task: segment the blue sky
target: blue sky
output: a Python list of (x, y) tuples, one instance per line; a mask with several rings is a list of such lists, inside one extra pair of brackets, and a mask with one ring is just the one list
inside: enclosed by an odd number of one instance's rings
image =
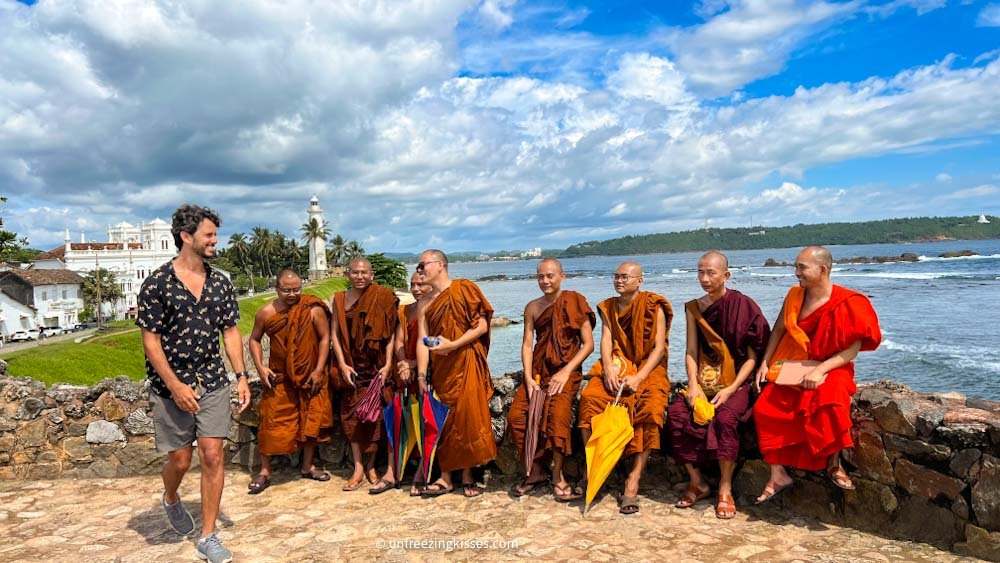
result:
[(189, 1), (125, 0), (21, 3), (0, 0), (0, 160), (0, 192), (9, 196), (7, 223), (41, 249), (60, 244), (65, 227), (99, 241), (108, 223), (165, 218), (185, 200), (211, 205), (222, 212), (224, 236), (260, 224), (292, 234), (302, 222), (309, 195), (318, 194), (334, 231), (362, 241), (369, 250), (415, 251), (431, 245), (453, 250), (553, 247), (628, 234), (754, 223), (770, 225), (944, 214), (1000, 214), (1000, 2), (952, 0), (716, 0), (660, 2), (469, 0), (357, 2), (249, 1), (236, 6)]

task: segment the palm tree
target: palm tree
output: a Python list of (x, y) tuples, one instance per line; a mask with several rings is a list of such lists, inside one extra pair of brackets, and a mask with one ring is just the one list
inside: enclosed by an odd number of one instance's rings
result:
[(330, 230), (325, 221), (321, 223), (315, 218), (310, 218), (309, 221), (300, 226), (300, 230), (302, 233), (302, 241), (308, 244), (314, 239), (319, 238), (326, 242), (330, 236)]
[(251, 245), (261, 262), (261, 273), (266, 272), (268, 277), (273, 277), (272, 262), (278, 247), (276, 239), (269, 229), (259, 226), (252, 227), (253, 237)]
[(232, 259), (235, 264), (245, 272), (248, 278), (252, 278), (251, 263), (250, 257), (252, 250), (245, 234), (246, 233), (233, 233), (229, 239), (229, 250), (232, 254)]
[(346, 250), (347, 244), (344, 238), (339, 233), (332, 238), (328, 245), (330, 249), (330, 255), (328, 261), (331, 264), (335, 266), (340, 266), (342, 263), (346, 256)]
[(345, 256), (348, 261), (352, 260), (358, 257), (363, 257), (365, 252), (363, 248), (359, 242), (355, 240), (351, 240), (347, 245), (345, 251)]

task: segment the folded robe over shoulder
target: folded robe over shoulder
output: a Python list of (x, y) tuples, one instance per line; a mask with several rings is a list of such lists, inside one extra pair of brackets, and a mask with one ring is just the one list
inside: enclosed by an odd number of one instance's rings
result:
[[(698, 331), (698, 355), (707, 354), (717, 360), (724, 359), (730, 360), (724, 369), (734, 372), (723, 377), (729, 385), (748, 358), (747, 348), (753, 349), (758, 359), (763, 356), (770, 333), (770, 327), (759, 307), (752, 299), (736, 290), (727, 290), (724, 296), (710, 305), (701, 313), (696, 300), (686, 303), (686, 310), (691, 311), (696, 319)], [(715, 410), (715, 416), (707, 426), (695, 424), (691, 409), (684, 397), (678, 396), (668, 409), (672, 453), (679, 463), (701, 463), (708, 460), (737, 461), (740, 447), (738, 425), (751, 415), (749, 385), (752, 375), (729, 399)]]
[[(760, 449), (766, 462), (810, 470), (825, 469), (829, 456), (853, 445), (851, 435), (850, 400), (856, 391), (853, 362), (829, 372), (823, 384), (812, 390), (794, 386), (767, 385), (754, 406), (754, 415)], [(799, 287), (792, 287), (785, 299), (784, 318), (785, 333), (770, 361), (771, 365), (780, 360), (807, 360), (823, 361), (861, 341), (861, 351), (875, 350), (881, 342), (881, 334), (876, 313), (866, 296), (834, 284), (830, 300), (805, 318), (799, 318), (805, 291)]]
[[(368, 385), (385, 364), (388, 352), (388, 345), (396, 330), (398, 299), (391, 289), (372, 283), (350, 309), (346, 311), (346, 292), (337, 293), (334, 298), (334, 312), (337, 322), (338, 338), (348, 365), (354, 368), (357, 374), (356, 388), (339, 391), (339, 414), (344, 434), (350, 442), (360, 443), (364, 454), (377, 451), (383, 428), (381, 418), (371, 423), (361, 423), (354, 414), (354, 410), (364, 397)], [(340, 377), (339, 370), (333, 368), (332, 377)]]
[[(591, 327), (595, 327), (596, 317), (586, 300), (580, 293), (566, 290), (562, 292), (558, 299), (534, 320), (536, 342), (532, 357), (532, 370), (541, 377), (539, 392), (546, 392), (550, 381), (577, 353), (582, 345), (580, 330), (588, 320)], [(582, 371), (578, 368), (571, 375), (561, 393), (545, 399), (536, 460), (542, 460), (550, 451), (558, 451), (566, 455), (571, 454), (572, 406), (582, 379)], [(527, 412), (529, 404), (526, 384), (522, 383), (516, 393), (508, 414), (508, 423), (513, 441), (520, 457), (524, 455), (523, 447), (527, 425)]]
[[(436, 456), (440, 470), (444, 472), (479, 466), (495, 458), (497, 453), (488, 404), (494, 391), (487, 361), (490, 338), (488, 332), (472, 343), (445, 355), (431, 354), (431, 382), (439, 398), (450, 410), (439, 440)], [(470, 280), (456, 279), (427, 306), (425, 313), (428, 334), (456, 340), (477, 324), (480, 318), (485, 319), (488, 327), (494, 312), (479, 288)]]
[(316, 307), (324, 311), (324, 322), (329, 323), (329, 310), (323, 301), (313, 296), (303, 294), (295, 306), (284, 312), (273, 315), (265, 322), (264, 331), (269, 337), (270, 351), (268, 366), (277, 376), (276, 385), (270, 390), (265, 389), (260, 402), (259, 448), (262, 455), (279, 455), (291, 453), (301, 448), (304, 442), (311, 439), (320, 442), (328, 441), (333, 423), (332, 407), (328, 387), (324, 380), (318, 393), (312, 395), (305, 382), (315, 367), (320, 353), (318, 336), (312, 320), (312, 312)]
[[(611, 330), (613, 346), (639, 369), (645, 361), (655, 346), (657, 311), (663, 309), (666, 322), (666, 334), (669, 335), (673, 314), (670, 304), (665, 298), (655, 293), (640, 291), (624, 311), (618, 312), (618, 299), (614, 297), (602, 301), (598, 307), (602, 320)], [(667, 371), (668, 342), (664, 342), (665, 349), (663, 357), (635, 393), (622, 397), (620, 402), (628, 411), (634, 430), (634, 435), (624, 452), (624, 456), (659, 448), (660, 440), (660, 429), (663, 425), (669, 394), (669, 382)], [(590, 380), (581, 395), (579, 407), (579, 428), (589, 429), (592, 417), (602, 413), (607, 405), (614, 401), (614, 396), (609, 394), (604, 387), (602, 362), (598, 361), (589, 372)]]

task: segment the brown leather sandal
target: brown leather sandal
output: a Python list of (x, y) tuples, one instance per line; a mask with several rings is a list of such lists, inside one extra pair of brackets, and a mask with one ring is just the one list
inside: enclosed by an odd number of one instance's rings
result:
[(827, 467), (826, 472), (831, 481), (838, 487), (845, 490), (854, 490), (855, 486), (846, 471), (839, 465)]
[(720, 519), (731, 519), (735, 517), (737, 513), (736, 506), (734, 499), (730, 494), (719, 494), (717, 498), (716, 517)]
[(703, 490), (689, 484), (684, 494), (681, 499), (676, 502), (675, 507), (680, 508), (689, 508), (695, 505), (699, 501), (709, 496), (711, 491), (707, 488)]

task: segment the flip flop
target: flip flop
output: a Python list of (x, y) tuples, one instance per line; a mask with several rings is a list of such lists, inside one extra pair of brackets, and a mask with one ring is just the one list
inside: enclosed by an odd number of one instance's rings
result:
[(556, 501), (562, 503), (568, 503), (572, 501), (577, 500), (583, 497), (583, 493), (578, 491), (573, 487), (567, 484), (566, 486), (553, 485), (553, 495)]
[(762, 493), (763, 496), (755, 500), (755, 505), (760, 505), (769, 501), (782, 492), (791, 487), (794, 483), (794, 481), (782, 486), (778, 486), (774, 481), (768, 480)]
[(410, 497), (420, 497), (423, 491), (427, 485), (427, 482), (413, 482), (409, 494)]
[(314, 468), (308, 472), (304, 472), (300, 473), (300, 477), (304, 479), (308, 479), (323, 482), (329, 481), (331, 478), (330, 474), (325, 471)]
[(544, 485), (547, 482), (544, 480), (529, 482), (526, 479), (519, 484), (512, 487), (510, 491), (511, 495), (517, 498), (528, 495), (537, 488)]
[(689, 484), (683, 496), (675, 503), (675, 507), (680, 508), (689, 508), (695, 505), (699, 501), (706, 498), (710, 495), (710, 489), (703, 490)]
[(735, 502), (732, 496), (727, 494), (719, 494), (717, 498), (716, 517), (720, 519), (733, 519), (737, 514)]
[(380, 494), (398, 487), (398, 483), (394, 482), (389, 482), (383, 478), (379, 480), (375, 487), (369, 489), (368, 493), (371, 495), (375, 495)]
[(475, 483), (462, 483), (463, 492), (463, 496), (467, 498), (474, 498), (482, 495), (484, 491)]
[(622, 514), (634, 514), (638, 513), (640, 509), (637, 496), (633, 497), (624, 495), (621, 497), (620, 512)]
[(424, 488), (421, 494), (421, 497), (426, 498), (431, 498), (441, 496), (453, 492), (455, 488), (448, 488), (442, 484), (438, 483), (432, 483)]
[(841, 465), (826, 468), (827, 475), (836, 486), (844, 490), (855, 490), (855, 487), (849, 476)]
[(355, 491), (361, 487), (363, 482), (363, 479), (356, 481), (348, 481), (348, 483), (342, 487), (342, 491), (348, 492)]
[(251, 479), (248, 485), (248, 494), (253, 495), (259, 494), (269, 487), (271, 483), (269, 477), (259, 474)]

